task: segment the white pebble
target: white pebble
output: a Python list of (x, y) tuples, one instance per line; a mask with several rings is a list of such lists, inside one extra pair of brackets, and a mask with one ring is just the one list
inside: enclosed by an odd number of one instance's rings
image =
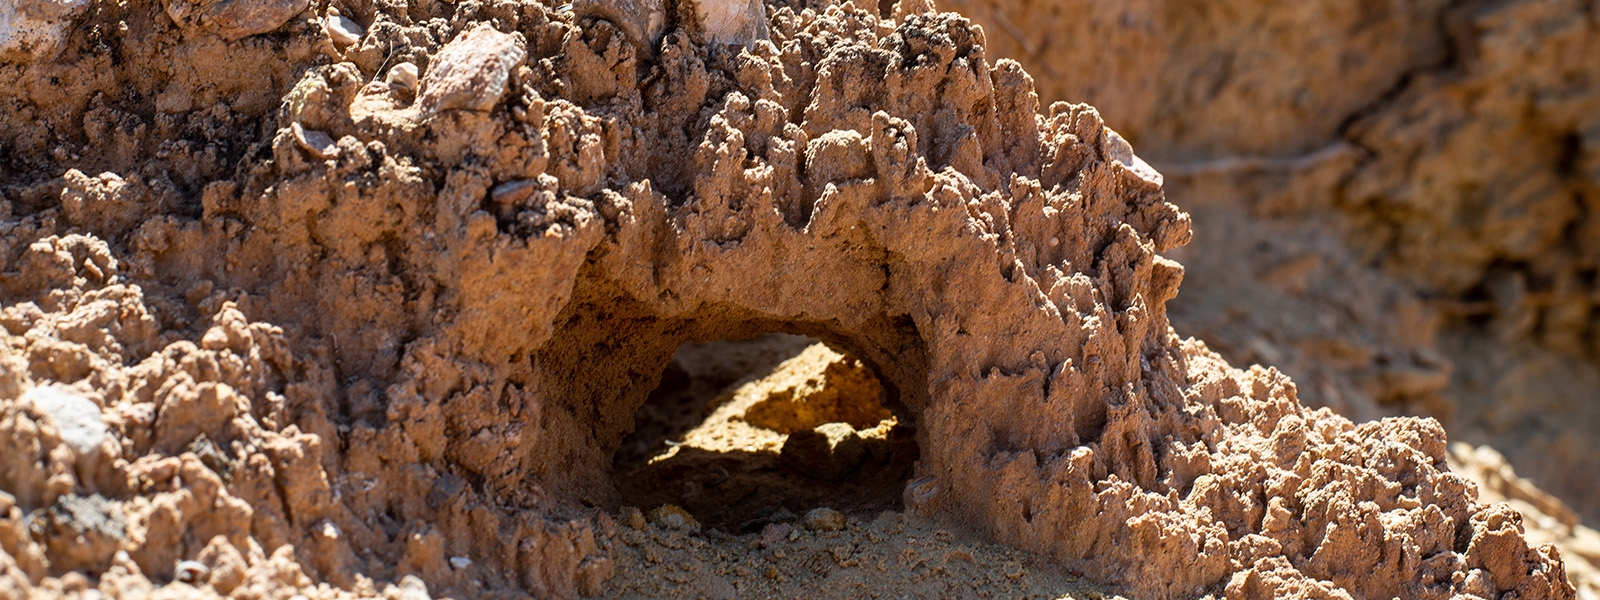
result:
[(292, 132), (298, 145), (320, 159), (327, 159), (337, 155), (337, 147), (332, 137), (325, 132), (305, 129), (300, 123), (296, 122), (291, 125)]
[(77, 393), (56, 387), (46, 386), (33, 388), (24, 393), (21, 400), (23, 404), (31, 404), (35, 409), (48, 414), (54, 422), (63, 442), (74, 449), (78, 456), (88, 456), (96, 454), (107, 435), (107, 429), (101, 417), (101, 409), (95, 402)]
[(324, 26), (330, 38), (338, 47), (342, 49), (359, 41), (364, 34), (363, 28), (354, 21), (339, 14), (336, 9), (330, 9), (329, 13), (324, 22)]
[(431, 600), (426, 584), (424, 581), (415, 575), (406, 575), (401, 580), (399, 587), (401, 591), (400, 596), (401, 600)]
[(391, 86), (400, 87), (415, 91), (419, 75), (419, 71), (416, 65), (406, 61), (391, 68), (387, 76), (386, 80)]
[(465, 569), (471, 565), (473, 561), (465, 557), (458, 556), (449, 558), (449, 563), (453, 568), (458, 570)]

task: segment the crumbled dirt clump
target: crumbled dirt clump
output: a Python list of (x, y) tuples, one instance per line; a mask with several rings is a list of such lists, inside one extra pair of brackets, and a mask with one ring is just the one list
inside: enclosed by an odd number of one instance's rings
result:
[[(608, 512), (624, 505), (612, 462), (681, 344), (778, 332), (813, 336), (853, 357), (882, 385), (882, 408), (914, 431), (917, 459), (900, 499), (906, 512), (1029, 552), (1136, 597), (1235, 596), (1569, 598), (1573, 593), (1554, 550), (1527, 542), (1518, 514), (1505, 505), (1479, 505), (1470, 482), (1447, 471), (1444, 430), (1432, 419), (1396, 418), (1362, 424), (1300, 405), (1294, 383), (1273, 368), (1234, 369), (1199, 342), (1180, 340), (1165, 317), (1184, 270), (1160, 255), (1190, 240), (1189, 216), (1165, 200), (1161, 177), (1088, 105), (1039, 105), (1032, 78), (1015, 62), (987, 55), (982, 31), (960, 16), (907, 2), (886, 9), (801, 2), (770, 5), (765, 37), (737, 11), (672, 10), (658, 44), (643, 43), (609, 20), (529, 2), (312, 5), (269, 32), (232, 39), (229, 2), (183, 4), (200, 16), (173, 23), (174, 4), (93, 2), (61, 55), (1, 66), (0, 177), (0, 424), (8, 458), (0, 477), (0, 594), (187, 591), (254, 597), (597, 594), (636, 551)], [(11, 401), (46, 385), (98, 407), (106, 435), (93, 447), (60, 403)], [(855, 532), (866, 519), (816, 512), (818, 538)], [(692, 531), (694, 513), (647, 506), (659, 526)], [(849, 445), (843, 430), (812, 427), (830, 453)], [(905, 534), (891, 514), (877, 535)]]

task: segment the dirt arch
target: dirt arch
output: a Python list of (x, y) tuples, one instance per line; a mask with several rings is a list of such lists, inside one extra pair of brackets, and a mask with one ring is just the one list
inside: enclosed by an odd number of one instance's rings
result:
[[(463, 55), (542, 57), (510, 77), (507, 109), (442, 111), (419, 119), (403, 96), (367, 92), (332, 70), (308, 79), (349, 108), (349, 122), (301, 115), (306, 127), (334, 130), (356, 159), (452, 166), (435, 173), (438, 190), (362, 203), (400, 206), (379, 232), (337, 210), (305, 216), (305, 203), (259, 203), (246, 210), (265, 236), (293, 234), (309, 219), (318, 228), (345, 227), (359, 239), (382, 240), (385, 231), (429, 259), (400, 253), (377, 270), (402, 262), (402, 277), (434, 308), (395, 360), (398, 382), (388, 388), (389, 420), (436, 470), (458, 474), (492, 502), (574, 517), (562, 547), (588, 548), (540, 570), (556, 589), (602, 577), (604, 526), (583, 516), (585, 507), (609, 502), (608, 459), (673, 349), (683, 341), (778, 329), (831, 338), (873, 365), (917, 418), (921, 457), (905, 495), (908, 508), (1050, 556), (1143, 597), (1189, 596), (1225, 582), (1264, 592), (1329, 585), (1376, 597), (1405, 584), (1443, 598), (1465, 585), (1415, 564), (1379, 565), (1374, 558), (1410, 551), (1433, 557), (1453, 573), (1490, 559), (1458, 542), (1502, 525), (1470, 501), (1464, 483), (1443, 473), (1443, 433), (1434, 422), (1402, 419), (1362, 425), (1299, 406), (1292, 381), (1270, 369), (1235, 371), (1202, 346), (1180, 340), (1167, 324), (1164, 304), (1177, 294), (1183, 268), (1158, 255), (1189, 240), (1189, 217), (1166, 201), (1159, 176), (1088, 106), (1057, 103), (1040, 114), (1031, 79), (1016, 63), (985, 58), (981, 31), (955, 15), (882, 17), (844, 5), (820, 11), (775, 10), (773, 41), (737, 53), (701, 46), (692, 33), (667, 33), (658, 56), (642, 57), (599, 22), (580, 30), (537, 14), (511, 34), (462, 34)], [(352, 168), (305, 160), (299, 149), (278, 144), (280, 179)], [(1435, 507), (1345, 526), (1342, 508), (1365, 502), (1379, 512)], [(388, 338), (352, 330), (351, 359), (358, 365)], [(1372, 481), (1405, 482), (1400, 496), (1379, 495)], [(1523, 544), (1511, 562), (1549, 566)], [(1495, 585), (1536, 587), (1560, 580), (1540, 576)], [(322, 261), (320, 277), (347, 278), (337, 261)], [(329, 330), (360, 321), (329, 314)], [(1443, 511), (1453, 526), (1438, 528), (1430, 510)], [(1411, 550), (1379, 548), (1401, 538)], [(359, 244), (346, 254), (364, 265)], [(500, 140), (486, 155), (480, 140)]]
[[(148, 539), (128, 552), (146, 574), (169, 568), (190, 550), (271, 552), (283, 569), (346, 588), (415, 572), (442, 589), (474, 596), (474, 583), (556, 597), (599, 588), (609, 571), (604, 465), (628, 418), (678, 342), (770, 328), (830, 337), (873, 365), (917, 418), (922, 457), (905, 494), (909, 509), (1045, 555), (1140, 597), (1194, 596), (1223, 585), (1234, 596), (1570, 597), (1557, 557), (1528, 545), (1510, 509), (1477, 505), (1467, 482), (1446, 472), (1443, 430), (1432, 420), (1394, 419), (1360, 425), (1298, 404), (1294, 384), (1272, 368), (1235, 369), (1168, 327), (1164, 304), (1177, 293), (1183, 269), (1159, 254), (1189, 241), (1189, 217), (1166, 200), (1160, 179), (1088, 105), (1039, 106), (1030, 77), (1015, 63), (986, 56), (983, 32), (959, 16), (899, 8), (894, 18), (844, 2), (767, 2), (771, 41), (730, 50), (687, 23), (664, 32), (656, 52), (642, 53), (616, 25), (530, 2), (433, 3), (425, 22), (378, 4), (353, 13), (375, 32), (341, 50), (312, 22), (284, 31), (300, 57), (329, 56), (331, 65), (282, 67), (300, 77), (227, 180), (206, 180), (198, 207), (165, 208), (145, 180), (72, 175), (28, 193), (20, 205), (39, 241), (15, 252), (17, 293), (39, 301), (40, 340), (69, 329), (105, 331), (82, 339), (143, 362), (111, 365), (84, 348), (52, 378), (74, 380), (128, 370), (129, 386), (103, 386), (107, 405), (128, 406), (120, 442), (135, 461), (101, 460), (91, 478), (109, 493), (231, 507), (184, 522), (172, 511), (141, 516)], [(244, 455), (229, 480), (184, 448), (198, 433)], [(198, 341), (156, 337), (155, 313), (213, 315)], [(71, 469), (72, 454), (40, 448), (29, 487)], [(0, 391), (33, 386), (27, 365), (0, 370)], [(391, 56), (419, 68), (419, 81), (387, 77)], [(128, 318), (124, 327), (57, 327), (70, 319), (111, 319)], [(51, 236), (61, 198), (60, 221), (95, 235)], [(113, 220), (83, 209), (90, 200), (126, 210)], [(56, 492), (32, 490), (17, 504), (32, 510)], [(161, 488), (176, 479), (203, 483), (202, 494)], [(100, 543), (96, 559), (110, 563), (118, 546)], [(156, 105), (117, 108), (135, 121)], [(458, 573), (446, 551), (473, 561)]]

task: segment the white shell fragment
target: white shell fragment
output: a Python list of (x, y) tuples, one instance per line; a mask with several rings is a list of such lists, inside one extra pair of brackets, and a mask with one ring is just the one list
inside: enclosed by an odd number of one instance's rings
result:
[(15, 52), (22, 52), (37, 58), (53, 57), (73, 21), (89, 4), (89, 0), (0, 0), (0, 57)]
[(195, 584), (201, 581), (209, 572), (209, 568), (202, 563), (191, 560), (186, 560), (178, 563), (175, 569), (174, 576), (175, 580), (186, 583)]
[(300, 123), (296, 122), (291, 125), (291, 129), (298, 145), (318, 158), (323, 159), (331, 158), (337, 154), (337, 147), (332, 137), (327, 133), (316, 130), (307, 130)]
[(343, 16), (335, 9), (330, 9), (324, 23), (324, 27), (329, 37), (338, 48), (342, 49), (358, 42), (365, 33), (363, 28), (353, 20)]
[(449, 558), (449, 563), (454, 569), (459, 570), (464, 569), (470, 566), (472, 562), (469, 558), (458, 556)]
[(98, 452), (107, 435), (107, 428), (102, 420), (100, 407), (90, 399), (71, 391), (55, 387), (46, 386), (33, 388), (24, 393), (20, 401), (25, 405), (32, 405), (36, 410), (48, 414), (54, 422), (62, 440), (80, 456), (91, 456)]
[(422, 80), (417, 105), (425, 117), (442, 110), (461, 109), (488, 111), (496, 105), (505, 92), (511, 69), (523, 59), (526, 52), (521, 34), (505, 34), (486, 24), (482, 24), (461, 35), (444, 47), (434, 60)]
[(663, 34), (666, 20), (666, 8), (663, 0), (575, 0), (572, 5), (572, 11), (579, 19), (588, 18), (602, 19), (613, 24), (636, 46), (642, 55), (654, 55)]
[(695, 5), (697, 15), (707, 37), (710, 42), (747, 47), (756, 42), (770, 40), (770, 31), (768, 27), (765, 5), (762, 0), (692, 0)]
[(387, 75), (386, 80), (391, 86), (403, 88), (414, 91), (417, 86), (419, 72), (416, 65), (406, 61), (391, 68)]

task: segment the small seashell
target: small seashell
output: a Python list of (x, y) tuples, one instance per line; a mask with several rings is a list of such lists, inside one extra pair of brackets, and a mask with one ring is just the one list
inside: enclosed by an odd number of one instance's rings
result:
[(178, 581), (191, 584), (195, 584), (202, 580), (209, 572), (209, 568), (205, 565), (199, 562), (191, 560), (185, 560), (178, 563), (174, 572), (174, 579)]
[(480, 24), (445, 46), (436, 57), (421, 82), (417, 105), (425, 116), (444, 110), (457, 109), (487, 111), (493, 108), (504, 94), (512, 67), (521, 62), (526, 53), (521, 34), (505, 34), (486, 24)]
[(594, 18), (605, 20), (617, 27), (639, 51), (640, 55), (649, 56), (654, 54), (664, 32), (666, 17), (666, 8), (663, 0), (575, 0), (569, 8), (579, 19)]
[(337, 147), (332, 137), (325, 132), (305, 129), (300, 123), (296, 122), (291, 125), (291, 129), (298, 145), (315, 156), (321, 159), (331, 158), (337, 154)]
[(747, 47), (756, 42), (770, 40), (770, 31), (768, 27), (766, 10), (763, 0), (693, 0), (700, 24), (709, 42)]
[(416, 65), (409, 62), (405, 62), (392, 67), (388, 73), (386, 80), (391, 86), (404, 88), (413, 91), (416, 89), (418, 78), (418, 69)]
[(324, 29), (338, 48), (342, 49), (358, 42), (365, 33), (363, 28), (354, 21), (341, 15), (338, 10), (330, 8), (324, 22)]

